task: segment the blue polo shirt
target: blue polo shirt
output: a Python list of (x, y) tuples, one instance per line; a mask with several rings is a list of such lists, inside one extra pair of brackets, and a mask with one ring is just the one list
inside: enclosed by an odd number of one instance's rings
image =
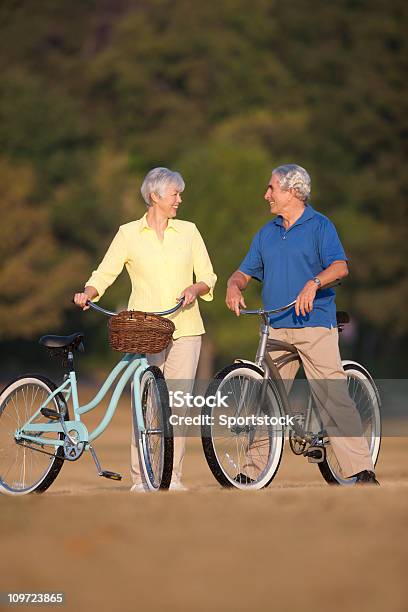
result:
[[(255, 236), (248, 252), (238, 269), (263, 283), (262, 296), (265, 309), (275, 309), (293, 301), (307, 282), (313, 278), (337, 260), (348, 261), (334, 225), (327, 217), (317, 212), (308, 203), (302, 215), (287, 231), (280, 216), (276, 217), (261, 228)], [(270, 325), (275, 328), (324, 327), (330, 328), (336, 326), (336, 316), (335, 293), (333, 289), (317, 291), (312, 312), (304, 316), (297, 317), (294, 308), (270, 317)]]

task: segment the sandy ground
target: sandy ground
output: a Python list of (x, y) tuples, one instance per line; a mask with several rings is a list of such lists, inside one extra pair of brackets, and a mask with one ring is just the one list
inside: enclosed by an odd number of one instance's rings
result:
[[(1, 557), (0, 592), (63, 591), (66, 597), (65, 610), (187, 610), (262, 610), (399, 611), (408, 610), (407, 548), (408, 510), (408, 439), (385, 438), (377, 471), (382, 487), (350, 488), (330, 487), (323, 481), (317, 468), (286, 449), (278, 476), (268, 489), (252, 493), (221, 489), (207, 467), (199, 440), (189, 439), (185, 462), (185, 481), (189, 492), (131, 495), (128, 469), (130, 429), (130, 414), (127, 402), (123, 400), (108, 431), (95, 445), (104, 468), (121, 472), (125, 478), (119, 483), (99, 478), (88, 453), (75, 463), (65, 465), (56, 481), (44, 495), (19, 498), (1, 497)], [(95, 424), (95, 418), (88, 419), (87, 424)]]

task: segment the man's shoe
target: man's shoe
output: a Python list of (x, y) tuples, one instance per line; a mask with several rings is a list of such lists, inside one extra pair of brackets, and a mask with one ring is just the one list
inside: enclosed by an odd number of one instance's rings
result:
[(188, 491), (188, 488), (180, 482), (176, 481), (173, 482), (172, 481), (169, 487), (169, 490), (174, 491)]
[(355, 484), (367, 484), (378, 485), (379, 487), (379, 483), (377, 480), (373, 471), (365, 470), (361, 471), (353, 476), (357, 479)]
[(250, 484), (254, 482), (256, 482), (255, 481), (246, 475), (242, 473), (240, 473), (236, 475), (234, 479), (237, 483), (244, 484)]

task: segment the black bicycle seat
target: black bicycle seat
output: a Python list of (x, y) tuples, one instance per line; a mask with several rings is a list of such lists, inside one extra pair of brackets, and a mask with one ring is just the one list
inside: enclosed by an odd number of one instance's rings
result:
[(78, 350), (80, 352), (84, 352), (84, 335), (79, 332), (66, 336), (48, 335), (42, 336), (39, 340), (39, 344), (46, 347), (48, 349), (64, 349), (68, 351)]
[(346, 324), (350, 322), (350, 318), (348, 313), (344, 311), (337, 311), (336, 313), (337, 325), (342, 325)]

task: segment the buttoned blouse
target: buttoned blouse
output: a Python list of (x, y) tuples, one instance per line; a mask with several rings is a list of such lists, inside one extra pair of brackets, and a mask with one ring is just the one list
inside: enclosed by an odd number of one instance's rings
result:
[[(177, 298), (183, 290), (195, 282), (204, 282), (211, 290), (201, 298), (210, 302), (213, 298), (213, 289), (217, 278), (215, 274), (204, 242), (195, 224), (187, 221), (169, 218), (162, 242), (158, 237), (155, 230), (148, 225), (146, 213), (141, 219), (120, 226), (118, 231), (99, 266), (92, 274), (85, 286), (94, 286), (99, 296), (93, 301), (98, 301), (121, 272), (125, 266), (130, 277), (132, 289), (128, 304), (128, 310), (155, 311), (164, 311), (174, 306)], [(199, 335), (205, 332), (197, 300), (194, 303), (167, 317), (175, 323), (174, 339), (184, 336)]]

